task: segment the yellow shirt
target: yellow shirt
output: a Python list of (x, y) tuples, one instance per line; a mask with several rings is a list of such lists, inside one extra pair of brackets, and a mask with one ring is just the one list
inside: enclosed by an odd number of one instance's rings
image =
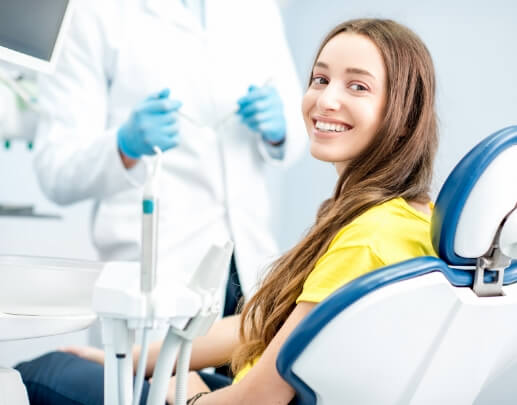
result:
[[(402, 198), (396, 198), (380, 205), (373, 207), (342, 228), (332, 240), (326, 253), (319, 258), (313, 270), (305, 281), (302, 292), (296, 301), (319, 303), (345, 284), (358, 277), (381, 267), (419, 256), (436, 255), (432, 246), (430, 232), (430, 217), (418, 211), (412, 207)], [(234, 383), (241, 380), (259, 359), (255, 359), (252, 363), (241, 369), (234, 379)]]

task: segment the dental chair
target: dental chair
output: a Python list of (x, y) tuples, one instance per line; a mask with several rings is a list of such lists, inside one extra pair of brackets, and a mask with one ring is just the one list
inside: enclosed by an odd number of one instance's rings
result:
[[(0, 256), (0, 276), (2, 280), (0, 284), (0, 353), (2, 349), (2, 341), (26, 339), (67, 333), (87, 328), (97, 317), (91, 306), (91, 299), (96, 281), (103, 267), (102, 263), (74, 260), (16, 256)], [(19, 374), (16, 370), (0, 367), (0, 405), (29, 405), (26, 391)]]
[(277, 361), (277, 370), (296, 391), (295, 403), (299, 405), (384, 404), (471, 404), (517, 404), (517, 263), (513, 262), (517, 255), (517, 125), (498, 131), (475, 146), (457, 165), (447, 179), (439, 194), (432, 219), (432, 243), (439, 257), (421, 257), (385, 267), (365, 275), (345, 285), (317, 306), (296, 329), (283, 346)]

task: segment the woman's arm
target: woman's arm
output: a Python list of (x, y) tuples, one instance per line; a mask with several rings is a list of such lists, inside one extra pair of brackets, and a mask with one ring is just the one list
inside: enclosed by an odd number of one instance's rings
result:
[[(217, 320), (209, 330), (206, 335), (194, 339), (192, 347), (192, 352), (190, 366), (190, 370), (199, 370), (208, 367), (220, 366), (230, 361), (232, 353), (239, 343), (239, 337), (240, 315), (236, 315)], [(157, 361), (162, 341), (150, 343), (146, 371), (146, 377), (150, 377), (152, 374)], [(140, 354), (140, 346), (136, 346), (133, 352), (134, 369), (136, 370), (138, 365), (138, 358)]]
[[(240, 315), (237, 315), (221, 319), (215, 322), (205, 336), (200, 336), (193, 341), (192, 354), (190, 366), (190, 370), (199, 370), (207, 367), (218, 366), (228, 362), (231, 358), (231, 354), (237, 346), (239, 342), (239, 337)], [(104, 352), (100, 349), (94, 347), (80, 346), (70, 346), (60, 350), (74, 354), (82, 358), (102, 364), (104, 364)], [(146, 368), (146, 377), (151, 377), (162, 345), (162, 341), (154, 342), (149, 345), (148, 358)], [(140, 346), (136, 346), (133, 350), (133, 359), (134, 371), (138, 366), (138, 360), (140, 353)]]
[[(315, 305), (314, 303), (300, 302), (295, 308), (281, 328), (266, 349), (260, 359), (244, 378), (239, 383), (203, 396), (196, 401), (196, 405), (222, 405), (235, 404), (258, 405), (287, 405), (292, 399), (295, 393), (292, 387), (284, 380), (279, 375), (276, 368), (276, 361), (279, 352), (286, 339), (301, 321), (312, 309)], [(168, 398), (169, 403), (173, 403), (174, 398)]]
[(215, 322), (211, 328), (205, 336), (200, 336), (193, 341), (192, 354), (190, 365), (190, 370), (200, 370), (207, 367), (219, 366), (229, 362), (233, 352), (239, 344), (240, 315), (233, 315), (235, 316), (226, 317)]

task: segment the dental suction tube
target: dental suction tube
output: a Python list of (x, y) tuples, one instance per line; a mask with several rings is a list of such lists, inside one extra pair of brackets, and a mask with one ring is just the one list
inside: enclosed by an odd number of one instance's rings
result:
[(142, 239), (142, 250), (141, 273), (141, 292), (148, 293), (154, 289), (156, 282), (156, 255), (155, 242), (157, 238), (157, 221), (158, 199), (154, 198), (144, 198), (142, 206), (143, 210), (142, 223), (142, 232), (144, 236)]
[(152, 292), (156, 284), (157, 247), (158, 239), (158, 220), (159, 210), (158, 183), (161, 165), (161, 159), (162, 153), (160, 149), (155, 146), (156, 160), (152, 173), (148, 178), (145, 184), (144, 189), (142, 205), (142, 239), (141, 262), (141, 279), (140, 277), (141, 290), (144, 294)]

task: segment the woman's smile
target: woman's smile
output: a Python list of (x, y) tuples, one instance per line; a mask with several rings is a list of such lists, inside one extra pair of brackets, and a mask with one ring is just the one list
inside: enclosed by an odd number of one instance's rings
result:
[(330, 118), (322, 117), (316, 117), (316, 116), (312, 118), (313, 126), (313, 136), (320, 138), (332, 138), (340, 136), (352, 129), (354, 127), (343, 121)]

